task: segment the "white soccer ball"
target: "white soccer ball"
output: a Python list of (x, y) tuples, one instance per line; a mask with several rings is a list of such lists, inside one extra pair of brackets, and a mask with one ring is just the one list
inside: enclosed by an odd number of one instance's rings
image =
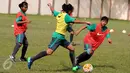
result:
[(90, 64), (86, 64), (83, 66), (83, 70), (85, 73), (89, 72), (92, 72), (93, 70), (93, 66)]
[(11, 27), (14, 27), (14, 25), (11, 25)]
[(110, 29), (111, 34), (113, 31), (114, 33), (114, 29)]
[(122, 30), (122, 33), (126, 33), (126, 30)]

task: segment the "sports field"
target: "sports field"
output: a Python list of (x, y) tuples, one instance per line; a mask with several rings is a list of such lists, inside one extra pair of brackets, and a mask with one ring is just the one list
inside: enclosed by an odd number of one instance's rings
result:
[[(15, 15), (8, 15), (0, 14), (0, 73), (73, 73), (71, 70), (71, 63), (69, 58), (69, 54), (67, 50), (61, 47), (58, 48), (51, 56), (45, 57), (41, 59), (36, 61), (33, 65), (31, 70), (28, 70), (27, 67), (27, 63), (25, 62), (21, 62), (20, 63), (19, 58), (21, 54), (21, 48), (19, 51), (16, 57), (16, 63), (12, 65), (12, 67), (8, 70), (4, 70), (3, 66), (2, 66), (5, 60), (8, 59), (10, 54), (11, 54), (15, 44), (15, 38), (13, 34), (13, 28), (10, 26), (12, 25), (15, 18)], [(103, 44), (97, 49), (91, 59), (81, 64), (82, 65), (89, 63), (93, 64), (94, 68), (93, 72), (91, 73), (130, 73), (130, 37), (127, 36), (127, 34), (124, 34), (120, 32), (124, 29), (128, 32), (126, 33), (130, 32), (130, 22), (128, 21), (114, 20), (110, 20), (108, 24), (108, 26), (111, 30), (112, 27), (115, 31), (114, 33), (111, 33), (111, 39), (113, 40), (113, 44), (111, 45), (105, 40)], [(29, 45), (28, 50), (26, 55), (27, 57), (36, 55), (38, 53), (41, 51), (46, 49), (48, 45), (51, 40), (51, 36), (53, 31), (55, 30), (56, 22), (55, 18), (51, 16), (43, 16), (29, 15), (28, 17), (32, 22), (32, 23), (28, 25), (28, 29), (26, 34), (29, 42)], [(74, 42), (78, 43), (80, 45), (75, 46), (76, 54), (77, 55), (79, 55), (82, 51), (83, 53), (83, 39), (87, 32), (87, 30), (86, 30), (82, 32), (78, 36), (74, 37)], [(86, 20), (94, 23), (98, 23), (99, 21), (99, 19), (79, 19), (82, 20)], [(73, 27), (75, 31), (83, 25), (74, 25)], [(68, 34), (67, 32), (66, 37), (69, 41), (69, 33)], [(82, 69), (77, 72), (78, 73), (83, 73), (83, 71)]]

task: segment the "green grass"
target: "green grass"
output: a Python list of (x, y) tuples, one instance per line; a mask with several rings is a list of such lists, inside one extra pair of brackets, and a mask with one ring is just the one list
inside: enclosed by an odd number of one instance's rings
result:
[[(8, 15), (0, 14), (0, 73), (73, 73), (71, 70), (71, 64), (69, 58), (68, 51), (65, 49), (61, 47), (58, 48), (53, 54), (53, 55), (37, 60), (33, 65), (31, 70), (28, 70), (27, 67), (27, 63), (25, 62), (19, 62), (18, 60), (21, 54), (21, 47), (16, 57), (18, 62), (12, 66), (11, 69), (7, 70), (4, 70), (2, 66), (2, 65), (6, 59), (8, 59), (10, 54), (12, 53), (13, 48), (15, 44), (15, 38), (13, 34), (13, 28), (10, 26), (12, 25), (15, 18), (15, 15)], [(129, 21), (114, 20), (110, 20), (110, 21), (108, 25), (109, 28), (113, 28), (115, 31), (115, 32), (111, 34), (111, 39), (113, 40), (113, 44), (112, 45), (108, 44), (107, 40), (105, 40), (103, 44), (97, 49), (91, 59), (81, 64), (82, 65), (84, 65), (86, 63), (90, 63), (94, 65), (94, 69), (92, 73), (130, 73), (130, 37), (127, 36), (127, 34), (123, 34), (122, 35), (121, 30), (126, 29), (128, 33), (129, 31), (130, 33), (130, 25)], [(52, 33), (55, 29), (55, 24), (56, 22), (54, 17), (50, 16), (38, 16), (28, 15), (29, 19), (32, 20), (32, 23), (28, 25), (28, 29), (26, 34), (29, 42), (29, 45), (27, 53), (27, 57), (36, 55), (38, 53), (41, 51), (46, 49), (50, 41), (51, 41), (51, 37)], [(83, 52), (83, 42), (82, 42), (84, 37), (87, 32), (87, 30), (82, 32), (81, 33), (81, 34), (75, 37), (74, 40), (74, 41), (79, 43), (82, 45), (79, 45), (75, 46), (76, 50), (76, 55), (78, 55)], [(92, 21), (90, 22), (98, 23), (99, 21), (99, 19), (87, 19), (87, 21)], [(81, 27), (83, 25), (75, 25), (73, 26), (75, 30)], [(83, 73), (82, 69), (77, 72), (79, 73)], [(68, 32), (66, 38), (69, 39), (69, 37)], [(80, 19), (83, 20), (85, 19)]]

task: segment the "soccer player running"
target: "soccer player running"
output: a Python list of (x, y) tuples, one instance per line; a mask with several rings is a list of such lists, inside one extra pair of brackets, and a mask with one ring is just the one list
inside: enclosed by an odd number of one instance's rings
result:
[(25, 55), (27, 50), (28, 44), (28, 43), (25, 33), (27, 29), (27, 25), (32, 21), (29, 21), (27, 17), (25, 12), (27, 11), (28, 7), (28, 3), (27, 2), (23, 2), (19, 4), (19, 9), (20, 7), (21, 11), (17, 13), (15, 22), (14, 23), (14, 34), (16, 38), (16, 44), (12, 53), (12, 55), (10, 55), (10, 59), (14, 62), (15, 62), (15, 56), (21, 46), (23, 45), (22, 49), (22, 53), (20, 59), (20, 61), (26, 61)]
[(76, 31), (77, 36), (82, 30), (83, 30), (87, 28), (89, 31), (86, 35), (84, 39), (84, 52), (79, 55), (76, 59), (77, 65), (76, 63), (77, 66), (72, 69), (75, 70), (75, 71), (79, 69), (80, 67), (79, 63), (80, 65), (80, 63), (85, 61), (89, 59), (93, 54), (95, 50), (99, 47), (105, 38), (107, 38), (108, 41), (111, 45), (112, 42), (110, 38), (110, 35), (109, 30), (106, 25), (107, 25), (108, 21), (109, 21), (108, 17), (104, 16), (101, 18), (101, 20), (99, 24), (91, 24), (86, 26), (86, 25), (81, 27), (80, 29)]
[(70, 57), (73, 67), (74, 67), (76, 66), (75, 61), (75, 55), (73, 46), (65, 39), (65, 34), (67, 31), (67, 27), (69, 24), (70, 23), (75, 22), (73, 23), (82, 24), (87, 24), (90, 22), (82, 22), (78, 20), (76, 20), (70, 16), (68, 15), (72, 13), (74, 8), (73, 7), (71, 4), (63, 4), (62, 7), (62, 11), (60, 12), (58, 12), (55, 10), (54, 9), (51, 5), (50, 2), (48, 5), (54, 16), (55, 16), (57, 20), (56, 29), (54, 33), (53, 31), (52, 38), (52, 39), (49, 45), (48, 44), (48, 49), (46, 51), (42, 51), (35, 56), (31, 57), (28, 58), (28, 68), (31, 69), (31, 67), (34, 61), (43, 57), (50, 55), (60, 46), (61, 46), (69, 50), (69, 53)]

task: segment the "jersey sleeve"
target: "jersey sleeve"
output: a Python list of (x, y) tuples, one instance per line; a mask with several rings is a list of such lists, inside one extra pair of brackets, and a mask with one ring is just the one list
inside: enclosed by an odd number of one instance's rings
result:
[(72, 17), (67, 14), (66, 13), (65, 20), (66, 23), (71, 23), (75, 21), (75, 18)]
[(56, 17), (60, 12), (59, 12), (55, 10), (53, 11), (53, 15)]
[(16, 22), (18, 22), (22, 21), (22, 16), (20, 16), (16, 18)]
[(87, 25), (87, 29), (90, 31), (94, 31), (96, 28), (96, 24), (90, 24), (92, 25)]
[(107, 39), (110, 38), (110, 34), (109, 32), (106, 36)]

